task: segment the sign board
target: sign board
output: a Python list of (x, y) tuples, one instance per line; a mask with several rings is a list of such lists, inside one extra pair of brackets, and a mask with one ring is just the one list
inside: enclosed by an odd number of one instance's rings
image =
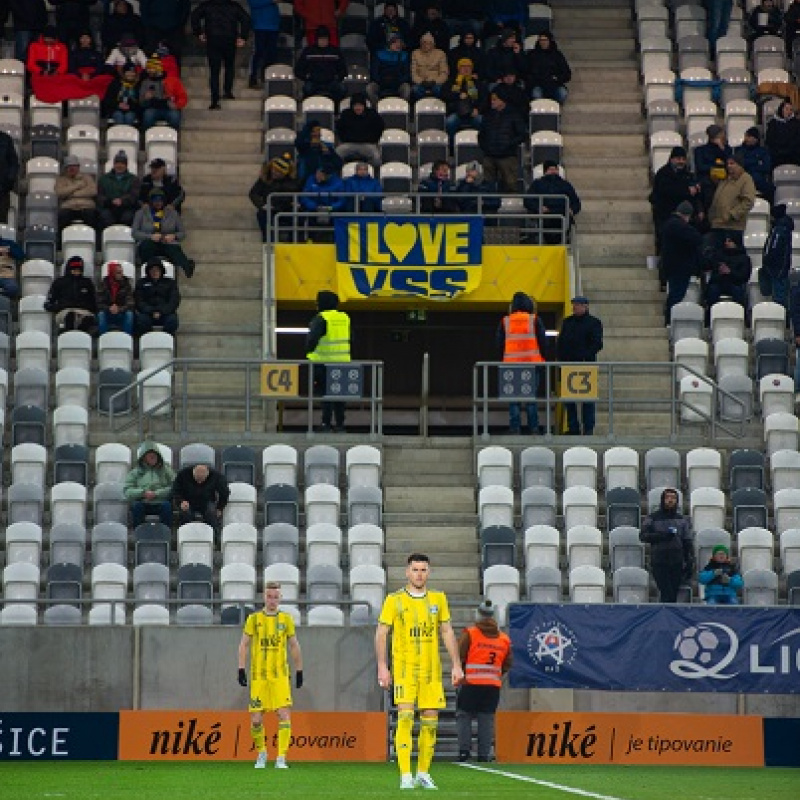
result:
[(260, 384), (260, 395), (268, 397), (295, 397), (299, 395), (299, 364), (287, 364), (279, 362), (266, 362), (261, 365)]
[(574, 366), (562, 367), (560, 371), (560, 381), (559, 394), (562, 399), (575, 401), (586, 400), (596, 400), (599, 395), (599, 368), (595, 365), (586, 364)]

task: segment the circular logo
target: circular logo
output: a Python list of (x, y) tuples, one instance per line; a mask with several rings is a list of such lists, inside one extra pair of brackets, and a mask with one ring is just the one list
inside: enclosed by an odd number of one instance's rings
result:
[(577, 638), (574, 632), (562, 623), (553, 621), (544, 624), (533, 630), (528, 638), (527, 649), (530, 657), (538, 666), (546, 672), (559, 672), (562, 668), (571, 664), (576, 658), (578, 649)]
[(738, 673), (726, 674), (722, 672), (734, 659), (738, 651), (738, 638), (735, 632), (727, 626), (717, 623), (705, 622), (684, 629), (676, 637), (673, 648), (680, 657), (672, 661), (669, 666), (672, 673), (679, 677), (694, 680), (705, 678), (724, 680), (734, 677)]

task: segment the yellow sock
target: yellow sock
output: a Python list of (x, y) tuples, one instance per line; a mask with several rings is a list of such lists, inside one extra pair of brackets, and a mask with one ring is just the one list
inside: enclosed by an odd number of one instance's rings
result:
[(287, 720), (285, 721), (279, 721), (278, 728), (278, 757), (285, 757), (290, 743), (291, 733), (291, 722)]
[(420, 728), (418, 740), (418, 772), (428, 773), (433, 758), (437, 733), (438, 717), (422, 717), (420, 721)]
[(262, 725), (251, 725), (251, 734), (255, 747), (258, 752), (262, 752), (266, 751), (265, 736), (264, 726)]
[(397, 755), (398, 765), (401, 775), (410, 774), (411, 770), (412, 734), (414, 719), (414, 713), (411, 709), (398, 711), (398, 716), (395, 739), (395, 747)]

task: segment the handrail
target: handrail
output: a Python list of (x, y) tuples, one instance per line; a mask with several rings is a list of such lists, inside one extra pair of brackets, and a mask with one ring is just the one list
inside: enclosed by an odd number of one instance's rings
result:
[(419, 430), (422, 437), (427, 437), (429, 428), (429, 410), (430, 388), (430, 356), (428, 352), (423, 353), (422, 366), (420, 404)]

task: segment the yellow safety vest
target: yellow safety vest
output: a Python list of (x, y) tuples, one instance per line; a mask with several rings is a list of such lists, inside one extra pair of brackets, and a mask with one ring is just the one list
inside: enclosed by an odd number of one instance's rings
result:
[(326, 322), (326, 333), (319, 341), (314, 351), (306, 355), (307, 359), (311, 361), (324, 362), (350, 362), (350, 319), (347, 313), (336, 310), (319, 312)]

